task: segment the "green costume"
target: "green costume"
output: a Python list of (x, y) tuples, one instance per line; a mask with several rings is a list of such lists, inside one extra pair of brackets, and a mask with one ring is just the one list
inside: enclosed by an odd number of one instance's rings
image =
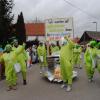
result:
[(98, 42), (96, 46), (98, 50), (99, 48), (100, 50), (100, 42)]
[(78, 45), (77, 44), (74, 48), (73, 53), (73, 64), (76, 64), (80, 65), (81, 61), (80, 57), (82, 50), (80, 46)]
[(66, 44), (61, 48), (60, 55), (60, 65), (62, 78), (64, 82), (68, 82), (68, 85), (71, 85), (72, 83), (73, 67), (72, 61), (73, 57), (73, 50), (74, 44), (71, 40), (67, 38), (67, 44)]
[(96, 51), (97, 49), (97, 68), (100, 74), (100, 42), (99, 42), (96, 47), (97, 47)]
[(51, 54), (55, 52), (59, 51), (59, 47), (57, 46), (51, 46)]
[(6, 48), (7, 51), (9, 49), (10, 50), (9, 53), (5, 53), (1, 56), (0, 61), (0, 62), (4, 62), (5, 64), (5, 74), (7, 83), (9, 87), (12, 86), (16, 85), (17, 77), (16, 78), (16, 73), (14, 67), (15, 62), (16, 64), (16, 59), (18, 55), (20, 55), (21, 52), (23, 52), (25, 46), (21, 46), (16, 49), (15, 51), (11, 51), (11, 47), (12, 49), (11, 45), (7, 45)]
[[(38, 57), (39, 57), (40, 67), (47, 67), (47, 62), (46, 55), (47, 57), (46, 49), (44, 45), (39, 45), (37, 49)], [(43, 59), (43, 61), (41, 61), (41, 56)]]
[[(21, 67), (22, 77), (23, 75), (23, 80), (26, 80), (26, 70), (27, 72), (26, 62), (28, 58), (27, 53), (25, 50), (25, 48), (21, 54), (17, 56), (16, 63), (19, 63)], [(14, 52), (18, 47), (22, 46), (20, 44), (17, 48), (15, 47), (12, 48)]]
[[(91, 47), (87, 47), (87, 49), (84, 56), (86, 66), (85, 64), (86, 71), (88, 76), (88, 79), (92, 80), (94, 74), (94, 71), (95, 71), (95, 58), (96, 58), (96, 53), (98, 52), (96, 50), (94, 47), (95, 46), (95, 42), (94, 41), (91, 41), (89, 44)], [(92, 48), (91, 48), (92, 47)]]

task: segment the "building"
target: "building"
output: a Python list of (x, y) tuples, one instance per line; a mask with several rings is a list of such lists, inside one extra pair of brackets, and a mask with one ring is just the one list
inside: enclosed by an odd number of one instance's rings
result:
[(25, 24), (26, 32), (27, 40), (34, 40), (37, 36), (39, 40), (44, 40), (45, 38), (45, 23), (27, 23)]
[(92, 40), (100, 41), (100, 32), (92, 31), (85, 31), (79, 41), (80, 44), (85, 44)]

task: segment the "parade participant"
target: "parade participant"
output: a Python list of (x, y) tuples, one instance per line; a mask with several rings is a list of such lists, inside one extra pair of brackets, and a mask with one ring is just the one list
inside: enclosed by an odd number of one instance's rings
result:
[(86, 65), (85, 66), (88, 78), (89, 82), (92, 82), (93, 81), (93, 77), (96, 65), (96, 60), (95, 62), (96, 55), (96, 51), (95, 47), (96, 45), (96, 41), (90, 41), (90, 42), (87, 46), (87, 47), (86, 51), (84, 55), (85, 63)]
[(27, 60), (27, 67), (30, 68), (31, 66), (31, 61), (30, 52), (28, 48), (27, 51), (26, 49), (28, 59)]
[(99, 51), (100, 47), (100, 42), (98, 42), (96, 46), (96, 47)]
[(51, 46), (51, 54), (55, 52), (59, 51), (59, 47), (57, 45), (53, 44)]
[(16, 87), (17, 83), (16, 85), (17, 81), (16, 72), (15, 73), (14, 64), (16, 63), (16, 59), (19, 54), (20, 56), (21, 51), (22, 53), (25, 47), (24, 43), (23, 46), (18, 47), (15, 51), (12, 51), (12, 47), (9, 43), (8, 46), (7, 44), (5, 48), (5, 52), (0, 58), (0, 62), (4, 62), (5, 66), (5, 72), (6, 80), (8, 87), (7, 91), (8, 90), (9, 91), (13, 89), (14, 90), (18, 89)]
[[(5, 70), (3, 65), (5, 64), (0, 63), (0, 80), (5, 78), (4, 74), (4, 70)], [(0, 47), (0, 58), (3, 54), (3, 49), (1, 44)]]
[(100, 74), (100, 42), (98, 42), (97, 46), (96, 44), (97, 50), (97, 60), (96, 58), (97, 62), (97, 69)]
[(64, 38), (68, 41), (65, 43), (64, 44), (61, 48), (60, 55), (60, 65), (61, 71), (62, 79), (64, 83), (61, 87), (63, 88), (67, 86), (66, 92), (67, 91), (71, 91), (72, 87), (72, 82), (73, 68), (73, 63), (72, 65), (73, 59), (73, 51), (74, 43), (68, 38), (70, 37), (66, 37)]
[(39, 56), (40, 69), (41, 70), (40, 73), (42, 73), (42, 69), (45, 68), (47, 68), (47, 64), (46, 55), (47, 57), (46, 47), (42, 44), (44, 43), (40, 42), (38, 48), (37, 47), (38, 58)]
[(75, 66), (78, 67), (81, 69), (82, 68), (81, 63), (81, 55), (82, 49), (80, 45), (76, 44), (73, 51), (73, 65), (77, 65)]
[(3, 49), (1, 44), (0, 47), (0, 52), (3, 52)]
[[(21, 71), (23, 79), (23, 85), (26, 85), (27, 84), (26, 77), (26, 73), (27, 69), (26, 64), (28, 58), (27, 53), (25, 50), (25, 48), (22, 53), (19, 55), (18, 54), (16, 61), (17, 59), (17, 63), (19, 63), (21, 67)], [(22, 46), (18, 44), (18, 40), (14, 39), (13, 42), (13, 46), (12, 50), (14, 51), (20, 46)]]

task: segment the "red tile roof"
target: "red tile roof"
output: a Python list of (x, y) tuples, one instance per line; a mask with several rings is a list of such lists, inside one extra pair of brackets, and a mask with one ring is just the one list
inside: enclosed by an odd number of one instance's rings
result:
[(43, 23), (27, 23), (26, 25), (25, 23), (26, 31), (26, 35), (29, 36), (44, 36), (45, 34), (45, 24)]

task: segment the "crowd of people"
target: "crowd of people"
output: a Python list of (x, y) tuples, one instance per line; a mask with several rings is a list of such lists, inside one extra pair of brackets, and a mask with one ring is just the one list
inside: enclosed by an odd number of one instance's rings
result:
[[(63, 44), (60, 49), (58, 46), (53, 44), (52, 46), (51, 44), (51, 53), (58, 51), (60, 51), (60, 64), (61, 78), (63, 81), (63, 85), (62, 83), (61, 88), (66, 88), (66, 92), (67, 90), (68, 92), (72, 90), (73, 75), (73, 71), (75, 67), (77, 67), (81, 69), (82, 69), (82, 62), (86, 63), (84, 64), (86, 71), (89, 83), (93, 81), (93, 77), (95, 69), (98, 69), (99, 73), (100, 71), (100, 61), (99, 57), (100, 59), (99, 53), (100, 55), (100, 42), (93, 41), (93, 40), (91, 41), (86, 45), (85, 46), (77, 44), (77, 43), (72, 42), (72, 41), (69, 36), (65, 37), (66, 42), (65, 40)], [(38, 48), (37, 47), (38, 53), (40, 64), (41, 67), (47, 67), (46, 50), (45, 44), (44, 46), (41, 42)]]
[(7, 91), (14, 90), (18, 89), (17, 88), (16, 85), (17, 87), (17, 73), (14, 66), (17, 65), (18, 62), (20, 65), (20, 67), (23, 79), (23, 85), (26, 85), (27, 84), (26, 77), (26, 72), (27, 68), (26, 66), (27, 54), (25, 50), (25, 46), (24, 42), (23, 45), (19, 45), (17, 40), (14, 40), (12, 46), (11, 44), (7, 44), (5, 47), (3, 54), (0, 58), (0, 63), (4, 63), (5, 69), (5, 74), (7, 86)]
[[(66, 91), (71, 91), (72, 89), (73, 78), (72, 77), (74, 68), (77, 67), (81, 69), (82, 67), (82, 65), (83, 59), (85, 63), (85, 67), (87, 75), (89, 82), (92, 82), (93, 80), (93, 76), (96, 68), (100, 73), (100, 42), (93, 41), (93, 40), (89, 42), (86, 46), (86, 50), (84, 52), (84, 59), (83, 58), (82, 60), (83, 49), (84, 47), (76, 43), (72, 42), (72, 41), (69, 36), (64, 37), (65, 40), (61, 47), (54, 44), (51, 44), (50, 48), (51, 54), (55, 52), (60, 51), (60, 64), (61, 78), (63, 81), (63, 85), (62, 83), (61, 88), (66, 88)], [(26, 85), (27, 83), (27, 77), (26, 79), (27, 73), (27, 66), (30, 66), (30, 62), (32, 65), (32, 57), (33, 53), (31, 52), (32, 50), (32, 48), (25, 50), (25, 43), (24, 43), (21, 45), (18, 44), (18, 40), (14, 39), (12, 44), (8, 44), (6, 45), (2, 56), (0, 56), (0, 63), (4, 63), (5, 68), (5, 72), (7, 87), (7, 91), (14, 90), (18, 89), (17, 88), (17, 77), (18, 79), (17, 73), (15, 68), (15, 64), (16, 65), (20, 64), (20, 72), (22, 73), (23, 81), (23, 85)], [(43, 73), (43, 69), (48, 70), (47, 53), (47, 45), (46, 45), (42, 42), (40, 42), (38, 47), (36, 47), (35, 51), (37, 52), (38, 58), (36, 58), (38, 63), (39, 60), (40, 68), (40, 73)], [(28, 61), (29, 63), (26, 62)]]

